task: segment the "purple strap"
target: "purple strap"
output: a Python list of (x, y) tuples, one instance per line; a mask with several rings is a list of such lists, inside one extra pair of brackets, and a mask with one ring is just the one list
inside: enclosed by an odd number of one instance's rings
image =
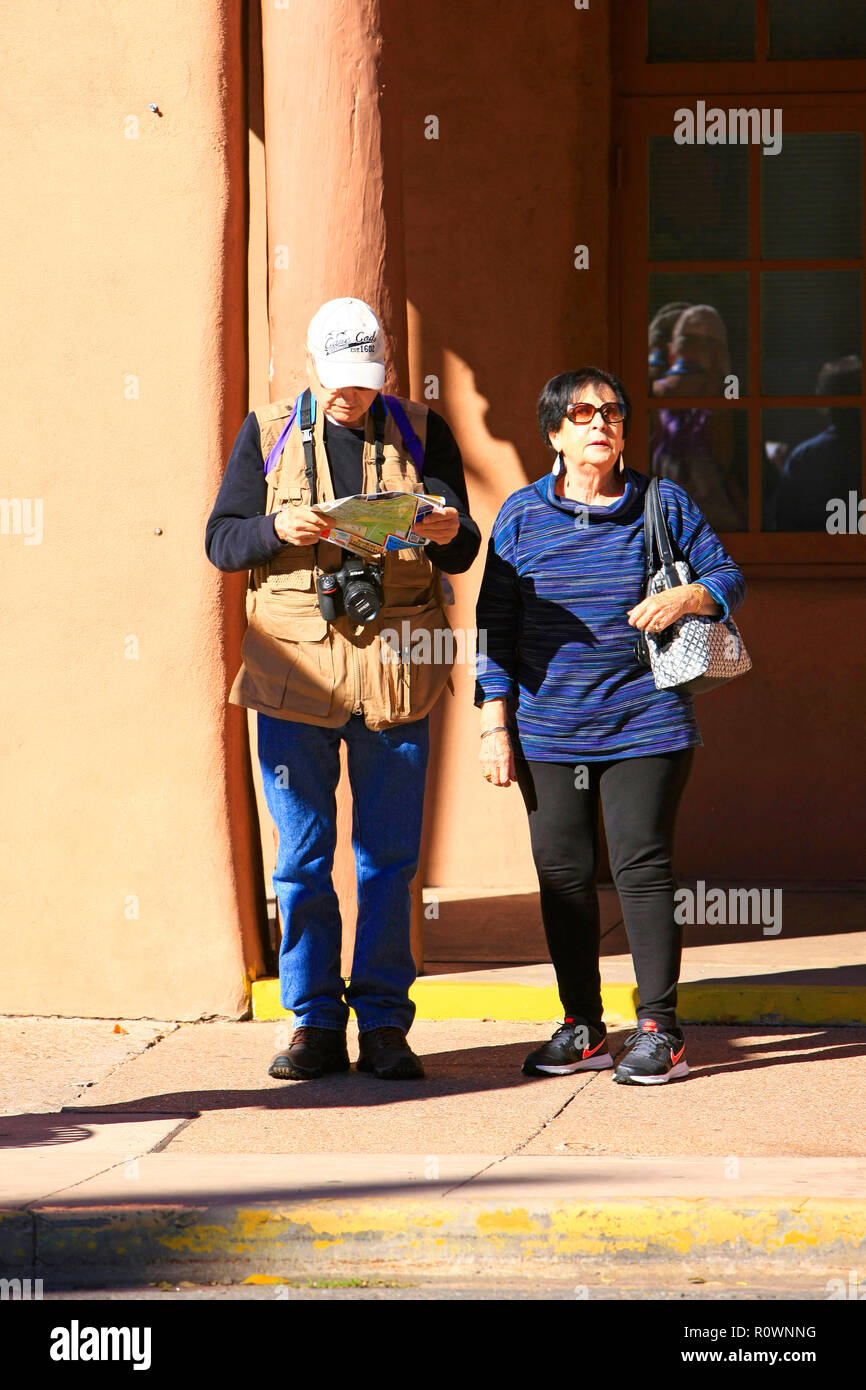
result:
[[(422, 472), (424, 460), (424, 447), (414, 430), (399, 400), (395, 396), (382, 395), (383, 399), (417, 468)], [(268, 476), (276, 464), (296, 418), (298, 401), (293, 406), (286, 424), (266, 459), (263, 476)]]
[(406, 446), (419, 472), (423, 471), (424, 455), (424, 447), (411, 425), (402, 406), (396, 397), (384, 395), (382, 398), (391, 414)]
[(296, 416), (297, 406), (297, 400), (293, 406), (287, 422), (285, 426), (271, 450), (266, 460), (264, 470), (264, 477), (268, 475), (275, 465), (290, 432)]

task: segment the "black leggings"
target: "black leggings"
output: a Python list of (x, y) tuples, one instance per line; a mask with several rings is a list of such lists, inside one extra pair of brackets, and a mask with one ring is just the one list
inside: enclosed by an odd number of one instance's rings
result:
[(599, 906), (595, 883), (599, 797), (601, 801), (612, 872), (620, 900), (638, 987), (637, 1019), (652, 1018), (665, 1029), (676, 1028), (676, 990), (681, 961), (682, 927), (674, 921), (674, 881), (671, 865), (673, 832), (677, 808), (690, 771), (694, 748), (672, 752), (581, 764), (517, 760), (517, 777), (528, 811), (532, 850), (539, 881), (541, 909), (547, 941), (565, 1014), (599, 1029), (602, 1025)]

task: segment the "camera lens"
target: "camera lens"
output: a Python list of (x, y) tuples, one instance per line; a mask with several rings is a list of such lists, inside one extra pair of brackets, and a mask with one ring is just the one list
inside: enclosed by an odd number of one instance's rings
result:
[(370, 623), (377, 617), (381, 607), (380, 599), (373, 584), (367, 578), (353, 578), (344, 587), (344, 603), (347, 615), (357, 623)]

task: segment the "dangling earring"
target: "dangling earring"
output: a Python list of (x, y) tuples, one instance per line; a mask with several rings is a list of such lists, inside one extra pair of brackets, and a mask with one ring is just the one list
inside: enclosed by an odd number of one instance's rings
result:
[(563, 469), (564, 464), (562, 451), (561, 450), (557, 452), (552, 469), (552, 473), (555, 478), (559, 476)]

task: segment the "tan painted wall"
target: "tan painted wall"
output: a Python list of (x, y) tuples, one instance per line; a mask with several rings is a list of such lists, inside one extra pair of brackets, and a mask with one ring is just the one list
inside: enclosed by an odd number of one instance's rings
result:
[(863, 769), (866, 764), (866, 729), (863, 717), (863, 634), (866, 629), (866, 579), (760, 578), (747, 575), (747, 601), (737, 618), (754, 664), (753, 671), (730, 687), (698, 697), (695, 707), (705, 747), (698, 751), (678, 824), (679, 870), (683, 876), (756, 879), (769, 886), (785, 881), (818, 884), (865, 882)]
[(6, 198), (0, 245), (4, 267), (2, 365), (6, 433), (0, 493), (6, 499), (39, 497), (45, 513), (41, 544), (2, 534), (5, 672), (1, 729), (5, 795), (0, 800), (3, 930), (0, 940), (0, 1011), (171, 1017), (235, 1016), (245, 1008), (244, 955), (256, 970), (260, 869), (237, 743), (246, 735), (242, 712), (225, 708), (226, 644), (240, 640), (223, 618), (223, 581), (203, 555), (203, 531), (230, 445), (246, 410), (245, 311), (245, 117), (240, 0), (189, 7), (172, 0), (128, 0), (111, 8), (86, 0), (70, 6), (33, 0), (1, 6), (4, 32), (15, 40), (4, 64), (2, 116)]
[[(402, 147), (412, 395), (422, 400), (427, 376), (438, 376), (440, 397), (429, 402), (449, 420), (463, 453), (472, 511), (482, 528), (485, 546), (469, 574), (454, 579), (457, 600), (453, 625), (474, 629), (474, 609), (491, 522), (506, 495), (551, 466), (535, 420), (535, 401), (551, 375), (583, 362), (606, 363), (608, 348), (608, 224), (610, 85), (607, 6), (527, 5), (518, 0), (479, 0), (470, 7), (406, 5), (401, 43), (404, 111)], [(473, 680), (465, 664), (455, 677), (456, 697), (444, 696), (438, 708), (434, 758), (428, 781), (426, 882), (444, 887), (530, 887), (535, 883), (523, 804), (517, 789), (488, 788), (478, 770), (478, 714), (472, 705)], [(574, 246), (589, 246), (590, 270), (574, 269)], [(439, 118), (438, 139), (426, 139), (429, 115)]]

